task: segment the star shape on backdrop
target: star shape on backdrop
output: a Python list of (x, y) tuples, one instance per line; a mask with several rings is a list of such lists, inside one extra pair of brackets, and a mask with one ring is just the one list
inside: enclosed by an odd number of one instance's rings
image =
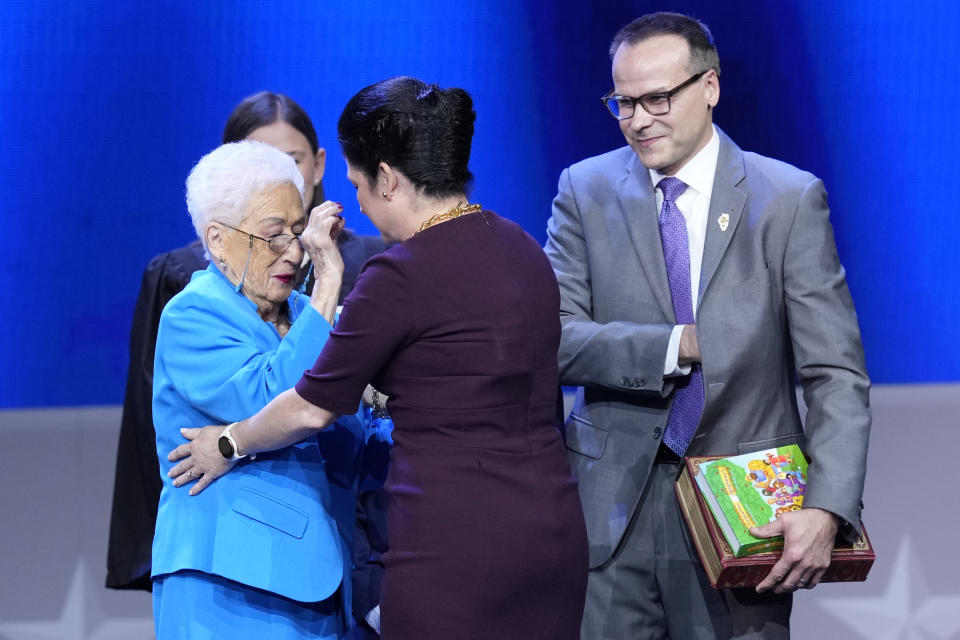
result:
[(154, 638), (154, 628), (151, 617), (106, 618), (99, 595), (103, 587), (95, 586), (87, 568), (86, 561), (82, 558), (77, 561), (59, 617), (55, 619), (0, 622), (0, 638), (7, 640), (145, 640)]
[(960, 632), (960, 593), (936, 595), (931, 593), (908, 536), (901, 540), (885, 590), (881, 595), (869, 597), (832, 598), (819, 601), (819, 605), (847, 627), (856, 637), (871, 640), (919, 640), (956, 638)]

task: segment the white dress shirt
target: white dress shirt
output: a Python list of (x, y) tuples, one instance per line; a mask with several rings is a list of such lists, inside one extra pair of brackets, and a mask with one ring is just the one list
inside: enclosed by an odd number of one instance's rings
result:
[[(695, 319), (699, 297), (699, 286), (709, 207), (720, 147), (718, 134), (714, 126), (712, 136), (705, 147), (687, 162), (674, 176), (686, 184), (687, 188), (676, 200), (677, 207), (684, 218), (687, 230), (690, 265), (692, 307)], [(691, 366), (678, 366), (678, 354), (683, 325), (677, 325), (672, 331), (664, 365), (664, 375), (668, 377), (689, 374)], [(663, 201), (663, 192), (656, 186), (665, 175), (650, 168), (649, 174), (655, 189), (657, 212), (661, 209)]]

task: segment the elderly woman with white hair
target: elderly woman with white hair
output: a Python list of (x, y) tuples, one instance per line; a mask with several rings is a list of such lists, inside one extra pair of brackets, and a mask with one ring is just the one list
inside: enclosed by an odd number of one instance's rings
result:
[[(254, 465), (236, 447), (228, 454), (239, 461), (235, 472), (195, 498), (173, 488), (168, 455), (182, 440), (180, 428), (238, 421), (259, 410), (280, 393), (292, 387), (319, 354), (331, 329), (344, 266), (334, 241), (342, 226), (340, 205), (328, 201), (313, 209), (308, 224), (302, 203), (304, 181), (291, 157), (258, 141), (225, 144), (203, 157), (187, 178), (187, 204), (197, 232), (212, 262), (166, 305), (161, 317), (155, 357), (153, 411), (163, 485), (153, 546), (154, 616), (157, 638), (341, 638), (346, 628), (345, 602), (349, 597), (349, 546), (340, 532), (352, 533), (353, 503), (342, 487), (352, 487), (350, 479), (334, 478), (339, 462), (328, 463), (316, 437), (259, 457)], [(309, 298), (292, 289), (305, 250), (314, 264), (315, 285)], [(360, 423), (350, 415), (338, 422), (339, 442), (359, 442)]]

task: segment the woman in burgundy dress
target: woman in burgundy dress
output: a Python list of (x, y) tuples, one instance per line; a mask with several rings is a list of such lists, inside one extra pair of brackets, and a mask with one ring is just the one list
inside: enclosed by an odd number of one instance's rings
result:
[(360, 206), (393, 247), (367, 262), (320, 357), (298, 384), (251, 418), (232, 426), (230, 441), (220, 438), (221, 426), (186, 432), (191, 441), (172, 454), (183, 459), (172, 472), (179, 486), (189, 483), (188, 470), (204, 476), (190, 489), (194, 494), (231, 468), (224, 455), (256, 453), (295, 443), (355, 408), (368, 381), (388, 395), (395, 440), (388, 479), (390, 551), (386, 554), (381, 611), (384, 640), (465, 639), (578, 639), (588, 571), (585, 529), (575, 484), (554, 419), (558, 387), (557, 352), (560, 336), (558, 285), (539, 244), (514, 223), (467, 201), (468, 163), (475, 116), (470, 96), (461, 89), (444, 89), (402, 76), (364, 88), (346, 105), (338, 125), (339, 137)]

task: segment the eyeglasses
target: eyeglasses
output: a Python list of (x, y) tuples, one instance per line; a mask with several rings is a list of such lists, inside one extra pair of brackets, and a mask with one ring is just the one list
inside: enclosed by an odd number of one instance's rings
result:
[(219, 223), (229, 228), (249, 236), (251, 248), (253, 238), (263, 241), (267, 243), (271, 251), (278, 254), (283, 254), (289, 247), (292, 242), (296, 239), (302, 251), (303, 246), (300, 240), (300, 234), (279, 234), (266, 238), (256, 235), (222, 222)]
[(670, 112), (672, 98), (685, 88), (691, 85), (706, 73), (709, 69), (694, 75), (674, 88), (667, 91), (650, 93), (637, 97), (624, 96), (615, 94), (611, 91), (601, 99), (615, 119), (622, 120), (632, 118), (635, 113), (635, 107), (638, 102), (648, 114), (655, 116), (665, 115)]

